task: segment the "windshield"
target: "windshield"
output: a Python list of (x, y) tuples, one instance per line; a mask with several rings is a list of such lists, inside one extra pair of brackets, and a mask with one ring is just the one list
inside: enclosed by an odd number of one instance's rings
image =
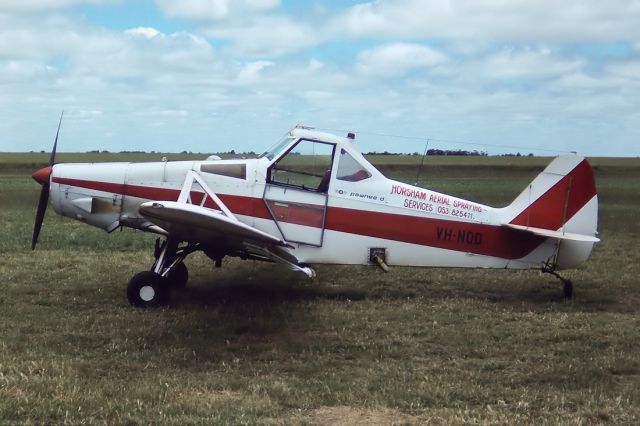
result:
[(334, 145), (327, 143), (308, 140), (303, 139), (298, 142), (287, 154), (278, 159), (276, 163), (271, 167), (269, 177), (271, 183), (295, 186), (307, 190), (314, 190), (318, 192), (327, 192), (330, 180)]
[(289, 137), (285, 137), (284, 139), (262, 154), (257, 158), (261, 158), (266, 157), (269, 161), (276, 157), (292, 142), (293, 138)]

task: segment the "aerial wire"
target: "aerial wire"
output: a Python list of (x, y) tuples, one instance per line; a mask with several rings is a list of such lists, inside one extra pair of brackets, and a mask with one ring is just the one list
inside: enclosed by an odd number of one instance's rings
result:
[(523, 150), (529, 150), (556, 153), (575, 153), (575, 151), (536, 147), (499, 144), (484, 143), (455, 140), (434, 138), (430, 137), (428, 139), (424, 137), (402, 135), (398, 135), (386, 133), (371, 132), (329, 128), (316, 128), (318, 130), (343, 133), (348, 132), (353, 132), (366, 135), (385, 137), (410, 140), (419, 140), (423, 141), (426, 139), (429, 141), (453, 144), (487, 147), (498, 148), (503, 148)]

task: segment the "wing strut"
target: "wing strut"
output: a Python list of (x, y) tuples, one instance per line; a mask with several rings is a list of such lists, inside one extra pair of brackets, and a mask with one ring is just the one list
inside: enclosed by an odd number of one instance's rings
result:
[(197, 182), (202, 188), (205, 193), (205, 196), (199, 206), (204, 206), (207, 197), (211, 198), (223, 213), (224, 215), (233, 220), (238, 220), (223, 202), (198, 174), (192, 170), (187, 172), (187, 174), (177, 202), (180, 203), (193, 204), (191, 200), (191, 191), (194, 182)]

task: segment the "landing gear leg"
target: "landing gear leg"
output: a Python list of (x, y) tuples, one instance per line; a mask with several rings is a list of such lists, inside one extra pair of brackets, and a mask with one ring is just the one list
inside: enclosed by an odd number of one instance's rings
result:
[(573, 283), (568, 279), (563, 277), (559, 274), (553, 269), (545, 266), (540, 270), (544, 273), (548, 273), (554, 276), (560, 280), (563, 284), (563, 295), (565, 300), (573, 299)]
[(133, 277), (128, 286), (127, 291), (128, 300), (132, 305), (140, 307), (154, 307), (168, 303), (170, 287), (179, 288), (184, 288), (188, 279), (188, 272), (184, 262), (186, 257), (198, 249), (198, 244), (188, 244), (183, 247), (179, 247), (179, 240), (168, 238), (161, 243), (159, 238), (156, 242), (155, 253), (155, 261), (150, 271), (144, 271)]

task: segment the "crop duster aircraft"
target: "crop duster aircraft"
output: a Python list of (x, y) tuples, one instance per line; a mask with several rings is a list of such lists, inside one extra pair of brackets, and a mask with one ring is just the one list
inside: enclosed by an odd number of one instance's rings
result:
[(48, 166), (34, 173), (33, 178), (42, 185), (32, 242), (35, 248), (49, 198), (57, 213), (103, 229), (110, 232), (123, 226), (157, 234), (154, 262), (150, 269), (134, 275), (128, 284), (127, 295), (131, 305), (146, 307), (166, 304), (171, 287), (185, 285), (189, 275), (184, 260), (193, 252), (202, 251), (219, 266), (225, 256), (276, 262), (314, 278), (313, 264), (376, 265), (385, 270), (390, 266), (533, 269), (551, 273), (563, 281), (565, 297), (572, 297), (572, 283), (558, 274), (558, 270), (575, 267), (587, 260), (596, 241), (598, 201), (592, 169), (585, 159), (574, 154), (556, 157), (509, 206), (496, 208), (389, 179), (368, 162), (355, 145), (353, 133), (342, 137), (298, 127), (290, 131), (280, 142), (257, 158), (222, 160), (216, 157), (201, 161), (169, 161), (138, 163), (54, 164), (60, 124)]

